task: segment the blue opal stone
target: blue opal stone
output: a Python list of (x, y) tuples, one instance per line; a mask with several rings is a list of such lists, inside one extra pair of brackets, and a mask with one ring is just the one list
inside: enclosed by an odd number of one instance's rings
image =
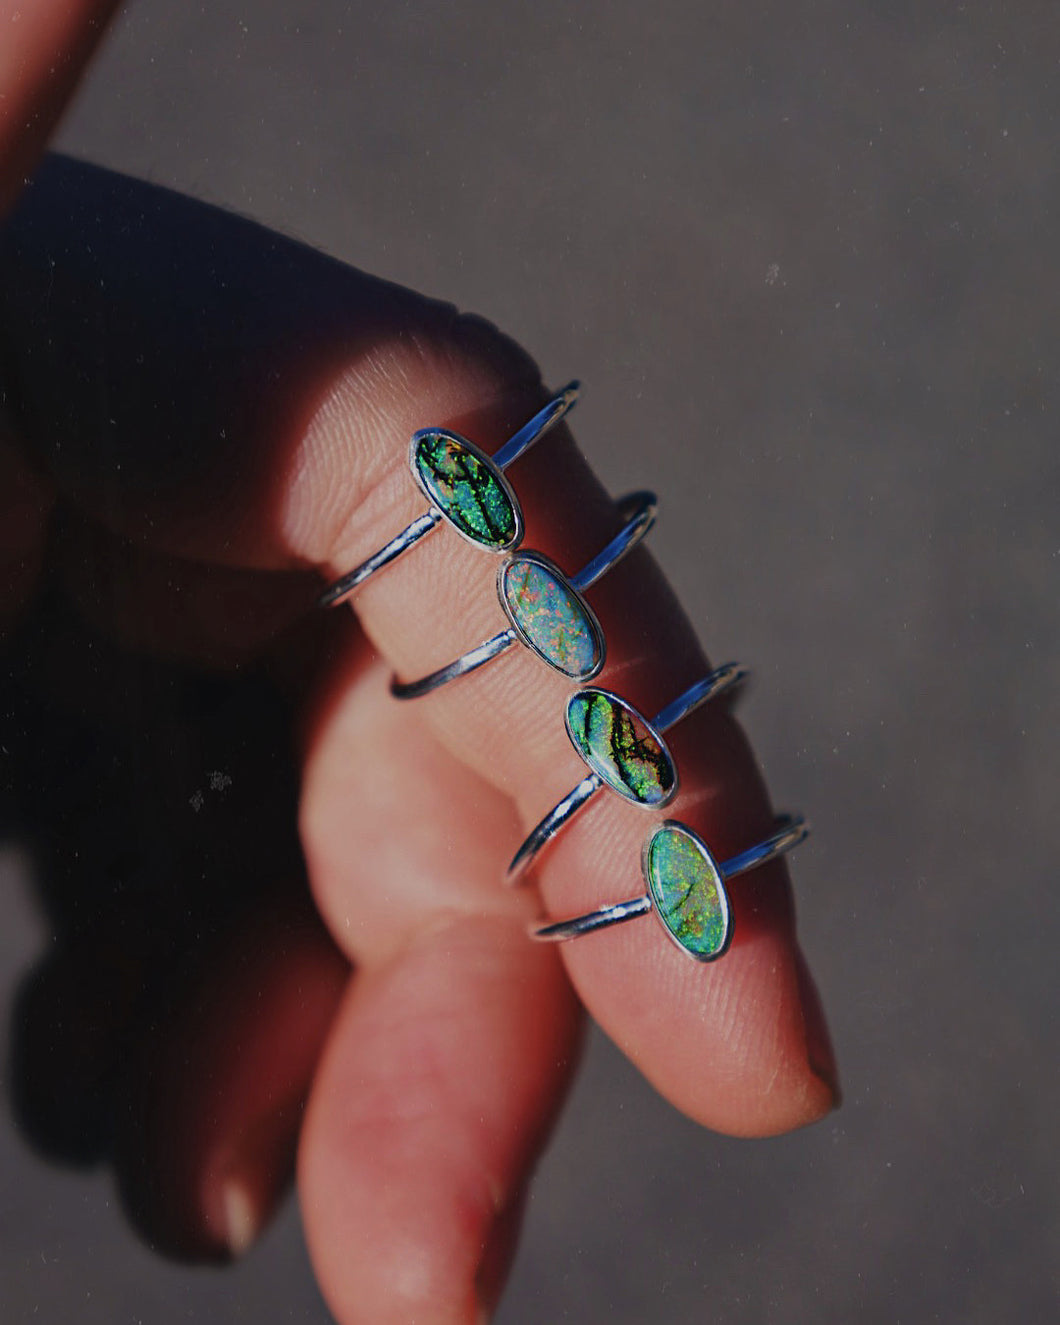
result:
[(427, 430), (417, 436), (412, 458), (425, 491), (440, 511), (468, 538), (491, 549), (502, 550), (512, 545), (518, 537), (519, 521), (513, 501), (498, 471), (487, 458), (456, 435), (442, 430)]
[(597, 622), (579, 594), (560, 572), (538, 555), (521, 553), (508, 561), (501, 570), (499, 588), (507, 612), (525, 643), (555, 668), (575, 680), (584, 680), (597, 673), (603, 661), (604, 645)]
[(654, 735), (638, 712), (624, 700), (606, 691), (590, 687), (574, 693), (567, 705), (567, 730), (576, 749), (587, 765), (610, 787), (628, 800), (647, 806), (662, 805), (671, 798), (676, 787), (677, 776), (671, 755), (661, 740)]
[(731, 939), (732, 919), (728, 896), (719, 870), (709, 851), (696, 835), (677, 822), (666, 822), (655, 832), (644, 850), (644, 874), (654, 908), (669, 933), (681, 948), (697, 960), (710, 962), (725, 953)]

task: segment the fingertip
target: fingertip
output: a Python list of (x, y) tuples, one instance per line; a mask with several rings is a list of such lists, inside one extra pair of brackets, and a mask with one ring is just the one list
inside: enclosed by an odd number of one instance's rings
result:
[(724, 1071), (726, 1061), (732, 1065), (733, 1089), (716, 1093), (711, 1105), (721, 1116), (700, 1118), (717, 1130), (739, 1137), (768, 1137), (792, 1131), (819, 1121), (836, 1106), (836, 1089), (826, 1074), (825, 1060), (814, 1058), (821, 1048), (810, 1023), (816, 1017), (828, 1043), (819, 998), (808, 1007), (802, 971), (809, 972), (791, 933), (762, 931), (731, 950), (725, 960), (733, 959), (723, 990), (724, 1009), (715, 1014), (724, 1032), (717, 1067)]
[(338, 1018), (308, 1109), (299, 1155), (299, 1185), (308, 1244), (325, 1297), (341, 1325), (388, 1325), (423, 1319), (439, 1325), (478, 1323), (498, 1298), (514, 1246), (522, 1190), (570, 1071), (578, 1031), (574, 1004), (555, 955), (527, 943), (521, 925), (497, 918), (448, 918), (422, 934), (377, 970), (362, 971)]
[(273, 910), (226, 945), (209, 971), (192, 982), (170, 1022), (161, 1025), (150, 1062), (145, 1065), (143, 1087), (130, 1106), (138, 1122), (123, 1138), (116, 1161), (123, 1199), (130, 1214), (159, 1251), (181, 1260), (216, 1261), (242, 1255), (260, 1235), (290, 1184), (305, 1100), (324, 1038), (349, 970), (316, 919), (299, 910)]
[(736, 937), (725, 956), (713, 963), (693, 962), (670, 941), (652, 915), (562, 945), (570, 976), (594, 1018), (662, 1094), (694, 1121), (734, 1137), (766, 1137), (809, 1125), (836, 1107), (835, 1067), (820, 1002), (795, 941), (788, 894), (782, 876), (761, 879), (763, 899), (749, 907), (737, 897)]
[(234, 1178), (229, 1180), (222, 1190), (222, 1200), (224, 1211), (224, 1231), (229, 1248), (235, 1257), (239, 1257), (253, 1244), (263, 1223), (261, 1207), (245, 1184)]

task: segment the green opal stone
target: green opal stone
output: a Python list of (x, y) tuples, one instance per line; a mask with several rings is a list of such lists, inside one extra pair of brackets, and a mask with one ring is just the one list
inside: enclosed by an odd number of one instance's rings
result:
[(721, 956), (729, 946), (732, 924), (728, 896), (717, 866), (701, 842), (685, 828), (675, 823), (665, 823), (654, 833), (645, 850), (644, 873), (654, 908), (669, 932), (681, 948), (698, 960), (709, 961)]
[(609, 786), (627, 799), (646, 806), (660, 805), (670, 798), (676, 786), (676, 772), (669, 752), (631, 705), (608, 692), (590, 687), (579, 691), (570, 698), (567, 707), (567, 728), (575, 748), (589, 767)]
[(497, 471), (485, 457), (473, 450), (456, 435), (439, 430), (419, 434), (414, 451), (414, 462), (425, 491), (441, 512), (468, 538), (491, 549), (504, 549), (516, 541), (519, 525), (513, 502)]
[(595, 674), (602, 662), (603, 642), (595, 620), (577, 592), (558, 571), (553, 569), (540, 558), (524, 554), (512, 558), (503, 568), (500, 579), (500, 590), (509, 616), (526, 643), (546, 661), (571, 678), (582, 681)]

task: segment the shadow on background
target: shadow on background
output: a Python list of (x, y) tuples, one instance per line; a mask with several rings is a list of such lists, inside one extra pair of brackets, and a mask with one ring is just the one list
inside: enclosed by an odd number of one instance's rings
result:
[[(534, 1189), (521, 1254), (499, 1319), (518, 1325), (575, 1318), (612, 1325), (719, 1320), (729, 1325), (1047, 1320), (1057, 1317), (1056, 1194), (1060, 1188), (1056, 881), (1060, 625), (1056, 609), (1060, 304), (1056, 296), (1060, 90), (1055, 0), (931, 6), (873, 0), (551, 4), (365, 7), (329, 0), (292, 19), (289, 5), (226, 0), (202, 7), (138, 0), (115, 27), (61, 136), (65, 149), (251, 214), (364, 268), (486, 313), (538, 355), (549, 381), (584, 380), (575, 431), (612, 490), (650, 485), (662, 498), (653, 547), (714, 654), (755, 659), (757, 685), (741, 713), (779, 799), (805, 808), (816, 830), (794, 865), (801, 933), (829, 1010), (845, 1082), (844, 1109), (809, 1132), (753, 1146), (708, 1135), (676, 1116), (599, 1036)], [(58, 1190), (39, 1171), (20, 1189), (12, 1178), (5, 1272), (25, 1311), (109, 1325), (133, 1304), (150, 1321), (327, 1316), (317, 1301), (293, 1218), (263, 1250), (209, 1283), (147, 1260), (72, 1183)], [(196, 823), (234, 803), (208, 788), (228, 756), (208, 750), (174, 797), (206, 797)], [(27, 1172), (9, 1145), (4, 1176)]]
[[(204, 1069), (187, 1045), (206, 1042), (226, 1014), (216, 1001), (233, 993), (219, 969), (234, 961), (253, 965), (250, 942), (266, 947), (266, 961), (282, 964), (287, 951), (308, 941), (319, 945), (326, 965), (331, 945), (308, 899), (295, 823), (297, 794), (289, 704), (262, 667), (214, 676), (124, 651), (84, 624), (57, 592), (43, 595), (2, 649), (4, 755), (0, 793), (0, 841), (30, 848), (36, 891), (52, 936), (44, 954), (23, 980), (15, 999), (9, 1079), (17, 1121), (39, 1152), (66, 1165), (113, 1164), (125, 1205), (149, 1243), (173, 1256), (200, 1258), (227, 1254), (195, 1208), (196, 1195), (166, 1156), (190, 1161), (186, 1125), (166, 1094), (176, 1074)], [(292, 1120), (290, 1145), (275, 1154), (278, 1188), (290, 1177), (296, 1121)], [(214, 1083), (203, 1081), (199, 1106), (211, 1109)], [(305, 1034), (321, 1039), (321, 1027), (311, 1018)], [(238, 1024), (227, 1050), (239, 1053)]]

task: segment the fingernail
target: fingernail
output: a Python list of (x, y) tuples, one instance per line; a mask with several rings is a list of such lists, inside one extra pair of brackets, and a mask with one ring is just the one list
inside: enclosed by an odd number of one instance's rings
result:
[(222, 1188), (222, 1203), (226, 1241), (233, 1258), (244, 1254), (254, 1242), (262, 1225), (262, 1211), (248, 1187), (235, 1177), (227, 1179)]
[(293, 1169), (297, 1132), (298, 1110), (280, 1109), (264, 1116), (248, 1126), (217, 1168), (214, 1204), (216, 1232), (234, 1259), (246, 1253), (264, 1229), (288, 1185)]
[(841, 1103), (841, 1090), (836, 1059), (826, 1018), (819, 994), (802, 951), (796, 946), (796, 972), (804, 1021), (807, 1059), (811, 1071), (829, 1090), (831, 1097), (831, 1109), (837, 1109)]

